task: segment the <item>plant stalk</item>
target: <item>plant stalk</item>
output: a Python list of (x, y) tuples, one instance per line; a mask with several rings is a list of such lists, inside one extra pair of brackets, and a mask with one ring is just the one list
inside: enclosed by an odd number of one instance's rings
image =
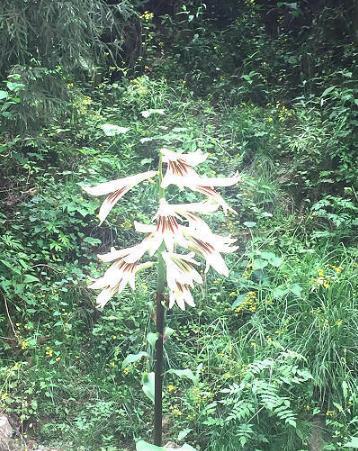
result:
[(156, 329), (158, 336), (156, 343), (155, 356), (155, 398), (154, 421), (154, 444), (157, 446), (162, 446), (162, 399), (163, 376), (164, 344), (165, 311), (164, 302), (165, 276), (165, 270), (163, 258), (160, 253), (159, 257), (158, 272), (158, 282), (156, 296)]
[[(154, 444), (159, 447), (162, 446), (162, 433), (163, 425), (162, 400), (163, 378), (164, 343), (165, 314), (164, 299), (164, 294), (166, 283), (166, 276), (165, 263), (161, 253), (166, 249), (163, 242), (159, 249), (158, 256), (158, 274), (156, 294), (156, 331), (158, 335), (155, 348), (155, 395), (154, 418)], [(162, 167), (162, 158), (160, 155), (159, 164), (159, 179), (158, 194), (159, 200), (165, 196), (164, 190), (160, 185), (163, 178)]]

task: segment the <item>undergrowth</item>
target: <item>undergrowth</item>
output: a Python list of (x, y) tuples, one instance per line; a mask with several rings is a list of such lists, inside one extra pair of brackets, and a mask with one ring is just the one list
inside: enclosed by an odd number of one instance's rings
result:
[[(150, 280), (142, 276), (136, 295), (126, 291), (102, 313), (96, 311), (86, 283), (99, 269), (93, 255), (115, 245), (127, 245), (135, 241), (130, 219), (139, 214), (135, 196), (126, 198), (113, 212), (114, 228), (94, 222), (96, 203), (82, 196), (81, 185), (154, 168), (158, 147), (165, 145), (187, 152), (200, 148), (207, 153), (218, 174), (239, 169), (243, 176), (239, 194), (226, 190), (239, 215), (228, 217), (230, 232), (238, 239), (239, 251), (231, 260), (232, 273), (226, 281), (209, 274), (201, 292), (197, 292), (198, 306), (184, 313), (173, 309), (168, 315), (169, 337), (166, 343), (167, 373), (165, 391), (165, 436), (170, 440), (188, 442), (201, 449), (215, 450), (258, 449), (307, 449), (312, 438), (315, 422), (318, 417), (327, 449), (339, 449), (353, 433), (358, 420), (356, 383), (357, 277), (356, 253), (352, 237), (355, 189), (347, 183), (339, 194), (331, 191), (311, 198), (305, 190), (292, 192), (292, 186), (309, 186), (312, 194), (318, 182), (316, 166), (301, 173), (308, 154), (300, 152), (308, 145), (319, 161), (322, 143), (315, 128), (307, 128), (308, 117), (317, 117), (316, 103), (300, 103), (288, 110), (281, 105), (262, 107), (245, 102), (234, 108), (194, 98), (183, 83), (176, 86), (144, 76), (114, 84), (103, 83), (93, 91), (73, 86), (77, 109), (75, 118), (70, 115), (34, 137), (15, 138), (2, 144), (6, 151), (1, 168), (5, 182), (1, 194), (5, 209), (1, 214), (1, 264), (0, 284), (4, 307), (0, 318), (4, 344), (1, 354), (1, 410), (18, 418), (21, 434), (76, 449), (110, 450), (131, 448), (134, 438), (150, 437), (152, 405), (142, 397), (139, 381), (150, 362), (141, 359), (122, 365), (127, 355), (153, 351), (146, 335), (152, 331), (150, 320), (153, 292)], [(147, 221), (152, 199), (150, 187), (140, 198), (142, 220)], [(105, 123), (129, 128), (111, 137)], [(154, 113), (145, 118), (141, 111), (164, 109), (164, 116)]]

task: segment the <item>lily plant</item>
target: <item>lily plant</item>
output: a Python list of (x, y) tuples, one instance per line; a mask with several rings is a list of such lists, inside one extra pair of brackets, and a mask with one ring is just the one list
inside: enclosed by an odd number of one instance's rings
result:
[[(165, 317), (165, 311), (176, 306), (183, 310), (188, 306), (194, 307), (195, 303), (192, 292), (194, 285), (203, 283), (203, 277), (199, 270), (200, 260), (204, 260), (206, 264), (205, 272), (212, 268), (221, 275), (227, 277), (229, 271), (222, 254), (232, 253), (237, 249), (234, 238), (215, 234), (199, 215), (209, 215), (222, 208), (225, 214), (234, 211), (214, 188), (231, 186), (240, 181), (239, 174), (226, 178), (209, 178), (198, 174), (195, 168), (206, 160), (208, 155), (198, 150), (190, 153), (179, 153), (162, 147), (160, 151), (159, 166), (157, 171), (151, 171), (83, 188), (91, 196), (106, 196), (98, 213), (101, 225), (118, 201), (134, 186), (146, 180), (158, 177), (158, 209), (153, 218), (153, 224), (134, 223), (136, 231), (146, 236), (135, 246), (119, 250), (112, 248), (108, 253), (98, 256), (101, 261), (111, 264), (102, 277), (95, 280), (90, 288), (100, 291), (97, 297), (97, 307), (102, 309), (113, 296), (122, 292), (128, 284), (134, 291), (136, 273), (155, 265), (152, 261), (141, 262), (147, 253), (152, 259), (156, 255), (157, 273), (156, 306), (156, 324), (157, 338), (155, 346), (154, 445), (162, 446), (162, 396), (163, 374), (163, 352)], [(187, 189), (205, 195), (205, 200), (200, 202), (175, 204), (169, 203), (166, 199), (166, 190), (171, 185), (175, 185), (181, 190)]]

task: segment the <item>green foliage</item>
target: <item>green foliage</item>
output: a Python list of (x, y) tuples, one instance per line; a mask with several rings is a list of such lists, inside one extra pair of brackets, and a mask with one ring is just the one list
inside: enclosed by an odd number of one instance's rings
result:
[[(111, 82), (84, 82), (83, 74), (111, 72), (109, 58), (121, 63), (116, 51), (125, 22), (133, 12), (134, 3), (118, 2), (118, 8), (90, 0), (83, 2), (37, 2), (40, 9), (25, 1), (5, 1), (0, 5), (3, 81), (0, 87), (0, 201), (0, 329), (4, 342), (0, 355), (0, 410), (16, 418), (25, 434), (67, 449), (106, 450), (129, 449), (139, 437), (149, 442), (151, 400), (142, 394), (140, 379), (149, 390), (153, 348), (156, 338), (148, 318), (152, 311), (152, 275), (140, 277), (136, 296), (126, 291), (102, 313), (97, 312), (86, 282), (100, 269), (93, 256), (115, 246), (127, 246), (137, 240), (130, 224), (135, 217), (149, 223), (153, 197), (150, 185), (144, 196), (127, 195), (111, 214), (115, 227), (99, 226), (94, 219), (98, 203), (81, 194), (81, 185), (136, 173), (156, 167), (157, 149), (164, 145), (183, 151), (204, 150), (215, 172), (204, 165), (203, 172), (210, 176), (240, 170), (242, 177), (240, 194), (225, 190), (238, 215), (226, 218), (240, 249), (230, 260), (231, 274), (225, 281), (208, 273), (205, 286), (196, 293), (197, 308), (169, 312), (165, 346), (167, 367), (164, 398), (166, 438), (179, 444), (186, 442), (199, 449), (296, 451), (310, 447), (318, 425), (325, 450), (353, 446), (357, 428), (357, 275), (355, 229), (357, 224), (356, 97), (351, 6), (343, 2), (323, 2), (323, 8), (313, 8), (306, 2), (279, 2), (272, 8), (262, 1), (213, 2), (205, 8), (202, 2), (184, 2), (169, 16), (140, 12), (141, 53), (126, 54), (128, 72), (136, 76)], [(60, 23), (72, 5), (76, 13)], [(210, 225), (220, 231), (221, 216)], [(39, 30), (52, 39), (35, 39)]]
[[(7, 74), (8, 68), (18, 64), (25, 66), (32, 64), (37, 61), (39, 65), (53, 69), (59, 66), (63, 67), (67, 70), (94, 71), (95, 67), (105, 56), (105, 52), (110, 52), (113, 59), (123, 39), (123, 21), (129, 18), (134, 12), (129, 2), (121, 1), (111, 6), (101, 0), (87, 0), (55, 1), (37, 0), (35, 8), (32, 3), (26, 0), (3, 0), (0, 7), (0, 20), (2, 24), (0, 35), (0, 45), (2, 49), (2, 54), (0, 60), (0, 74)], [(112, 43), (106, 44), (102, 37), (106, 34), (111, 34)]]
[[(241, 449), (246, 447), (261, 446), (268, 442), (267, 438), (269, 434), (274, 435), (279, 433), (279, 428), (286, 429), (288, 425), (295, 429), (297, 428), (297, 416), (291, 408), (291, 397), (299, 385), (306, 382), (305, 387), (306, 392), (310, 393), (307, 384), (312, 378), (309, 372), (305, 368), (301, 369), (298, 363), (303, 357), (291, 352), (282, 352), (274, 359), (267, 359), (260, 361), (255, 361), (242, 371), (240, 384), (235, 384), (221, 390), (222, 400), (209, 404), (203, 414), (206, 418), (203, 423), (211, 426), (211, 433), (209, 449)], [(224, 426), (226, 433), (224, 438), (219, 431)], [(274, 445), (275, 441), (271, 439), (270, 447)]]

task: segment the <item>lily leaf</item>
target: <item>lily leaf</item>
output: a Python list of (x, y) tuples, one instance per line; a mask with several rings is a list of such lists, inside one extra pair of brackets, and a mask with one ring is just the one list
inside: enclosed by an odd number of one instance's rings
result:
[(142, 379), (142, 389), (146, 396), (154, 403), (155, 397), (155, 376), (154, 372), (150, 372), (152, 373), (144, 373)]
[(147, 340), (150, 345), (153, 349), (159, 337), (159, 335), (160, 334), (151, 332), (147, 334)]
[(184, 370), (176, 369), (171, 369), (167, 371), (169, 372), (167, 373), (174, 374), (181, 378), (185, 378), (189, 379), (194, 383), (198, 382), (197, 381), (197, 376), (189, 369), (182, 369)]
[(349, 448), (358, 449), (358, 437), (351, 437), (349, 442), (344, 445), (343, 447), (345, 448)]
[(149, 354), (146, 352), (142, 351), (136, 354), (130, 354), (123, 360), (122, 364), (122, 368), (129, 366), (127, 365), (138, 361), (142, 358), (145, 357), (149, 357)]
[(156, 446), (148, 443), (143, 440), (139, 440), (136, 444), (136, 451), (166, 451), (165, 448)]

